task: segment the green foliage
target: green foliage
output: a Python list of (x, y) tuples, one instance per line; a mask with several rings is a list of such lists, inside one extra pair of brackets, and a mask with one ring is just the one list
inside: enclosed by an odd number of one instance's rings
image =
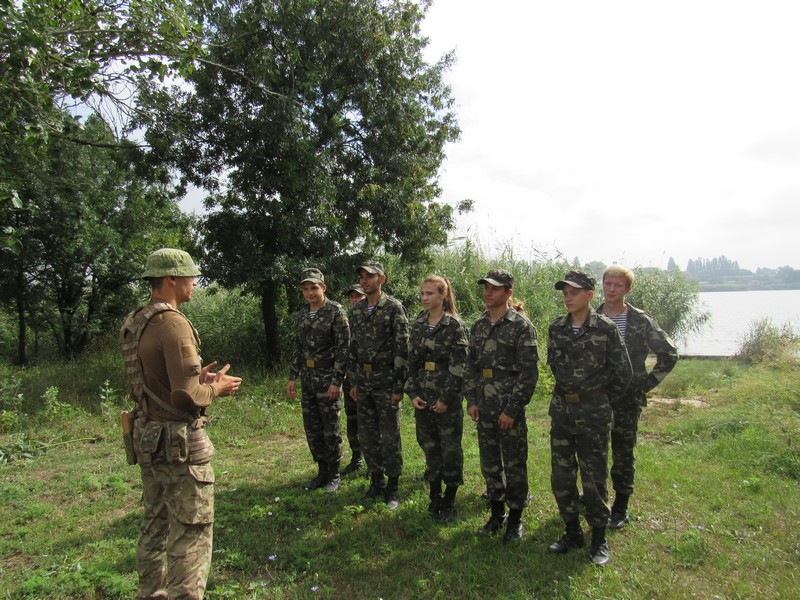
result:
[[(141, 121), (155, 156), (173, 163), (190, 182), (214, 193), (205, 200), (210, 211), (202, 228), (206, 250), (205, 271), (227, 287), (242, 285), (259, 295), (264, 316), (267, 364), (277, 360), (279, 289), (296, 286), (296, 275), (309, 261), (351, 283), (353, 266), (365, 255), (395, 254), (410, 264), (427, 260), (429, 246), (444, 242), (453, 224), (453, 207), (436, 202), (440, 192), (436, 179), (446, 144), (459, 137), (451, 93), (443, 78), (455, 59), (449, 54), (431, 65), (425, 59), (426, 38), (420, 33), (426, 5), (409, 0), (265, 2), (232, 0), (215, 3), (208, 16), (208, 59), (187, 77), (190, 86), (154, 86), (141, 99), (150, 104)], [(345, 261), (348, 265), (340, 272), (334, 268)]]
[(258, 299), (253, 294), (245, 292), (240, 288), (229, 290), (216, 286), (203, 289), (197, 289), (191, 302), (185, 304), (181, 307), (200, 333), (202, 342), (202, 353), (206, 364), (215, 359), (221, 366), (229, 362), (236, 371), (237, 366), (258, 366), (265, 355), (263, 321)]
[(628, 298), (632, 304), (649, 312), (669, 335), (676, 339), (681, 339), (700, 330), (710, 317), (710, 313), (699, 303), (699, 289), (696, 283), (689, 280), (682, 272), (677, 270), (665, 271), (658, 269), (634, 268), (635, 277), (634, 286)]
[(800, 348), (800, 336), (794, 331), (789, 323), (785, 323), (780, 327), (776, 326), (770, 319), (766, 318), (752, 322), (748, 330), (740, 340), (736, 357), (748, 363), (777, 363), (797, 360), (797, 355)]
[[(37, 333), (37, 341), (49, 341), (63, 357), (72, 357), (83, 351), (99, 333), (118, 329), (120, 317), (137, 300), (137, 289), (130, 284), (137, 279), (147, 254), (156, 246), (180, 244), (189, 237), (190, 220), (182, 216), (166, 185), (136, 172), (131, 161), (136, 157), (119, 150), (80, 145), (54, 138), (42, 151), (41, 160), (22, 182), (19, 193), (25, 205), (21, 211), (0, 203), (0, 215), (15, 223), (18, 252), (5, 251), (0, 273), (0, 299), (17, 317), (17, 336), (25, 336), (28, 326)], [(96, 117), (90, 117), (82, 129), (85, 135), (110, 144), (116, 141), (110, 129)], [(25, 343), (16, 362), (25, 364)]]
[(21, 379), (15, 374), (11, 372), (7, 373), (3, 370), (0, 380), (0, 433), (7, 433), (16, 430), (22, 418), (22, 407), (24, 399), (24, 394), (20, 391), (21, 383)]

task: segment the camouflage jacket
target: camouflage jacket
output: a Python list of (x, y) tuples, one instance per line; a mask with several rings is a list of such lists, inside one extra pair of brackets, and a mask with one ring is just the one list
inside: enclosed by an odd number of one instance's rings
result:
[(362, 370), (363, 364), (370, 364), (377, 371), (391, 372), (392, 393), (402, 394), (407, 374), (408, 344), (408, 321), (404, 307), (397, 299), (383, 293), (371, 315), (367, 310), (368, 303), (366, 299), (360, 301), (352, 308), (351, 325), (351, 341), (348, 362), (348, 378), (353, 386), (358, 386), (363, 374)]
[[(626, 303), (628, 308), (626, 330), (624, 341), (629, 355), (633, 371), (633, 375), (628, 392), (638, 396), (637, 401), (646, 405), (645, 394), (659, 384), (674, 367), (678, 359), (678, 352), (674, 343), (653, 318), (646, 312)], [(656, 363), (648, 375), (645, 363), (649, 351), (656, 355)], [(598, 313), (602, 315), (604, 304), (597, 308)]]
[(548, 352), (547, 361), (554, 375), (556, 386), (564, 394), (577, 394), (600, 391), (607, 393), (610, 400), (620, 397), (627, 390), (632, 374), (631, 363), (626, 349), (616, 325), (606, 317), (591, 309), (581, 329), (577, 335), (572, 331), (570, 314), (555, 319), (549, 327)]
[[(465, 380), (465, 392), (468, 407), (477, 406), (481, 409), (491, 405), (513, 419), (529, 403), (538, 379), (538, 351), (537, 338), (534, 326), (526, 317), (510, 307), (502, 318), (493, 325), (486, 311), (473, 325), (470, 335), (467, 376)], [(483, 376), (491, 369), (491, 377)]]
[(333, 362), (331, 366), (321, 368), (331, 370), (331, 385), (341, 386), (346, 367), (350, 337), (350, 330), (347, 315), (342, 306), (336, 302), (326, 299), (325, 303), (318, 311), (314, 319), (310, 319), (310, 308), (308, 304), (298, 312), (297, 317), (292, 359), (290, 364), (289, 379), (294, 381), (307, 367), (307, 361)]
[(410, 398), (421, 397), (431, 409), (437, 400), (449, 406), (460, 404), (463, 396), (463, 380), (467, 358), (468, 335), (466, 327), (459, 318), (445, 313), (433, 329), (429, 328), (427, 322), (427, 312), (423, 311), (411, 325), (409, 349), (408, 377), (404, 388)]

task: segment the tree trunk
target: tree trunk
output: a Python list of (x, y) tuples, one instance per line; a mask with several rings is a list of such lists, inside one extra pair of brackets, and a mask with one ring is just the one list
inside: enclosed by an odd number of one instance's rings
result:
[(264, 327), (266, 344), (265, 365), (268, 368), (276, 365), (280, 359), (280, 351), (278, 321), (276, 309), (278, 294), (278, 286), (272, 281), (263, 281), (261, 288), (261, 308)]
[(21, 366), (27, 362), (26, 349), (26, 321), (24, 295), (25, 293), (24, 274), (20, 262), (20, 267), (17, 272), (17, 281), (16, 308), (18, 323), (18, 347), (16, 361), (16, 365)]

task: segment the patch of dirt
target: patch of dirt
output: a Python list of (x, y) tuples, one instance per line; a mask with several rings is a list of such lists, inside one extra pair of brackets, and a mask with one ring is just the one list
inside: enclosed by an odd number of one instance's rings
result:
[(648, 405), (665, 406), (672, 406), (677, 405), (686, 406), (694, 408), (708, 408), (710, 405), (704, 396), (696, 396), (692, 398), (669, 398), (657, 396), (647, 398)]

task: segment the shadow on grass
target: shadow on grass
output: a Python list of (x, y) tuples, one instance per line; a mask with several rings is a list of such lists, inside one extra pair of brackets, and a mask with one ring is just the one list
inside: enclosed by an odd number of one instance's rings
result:
[[(563, 525), (558, 515), (534, 523), (528, 510), (525, 515), (526, 538), (519, 544), (503, 545), (499, 535), (485, 540), (474, 534), (488, 516), (488, 504), (469, 489), (457, 499), (458, 518), (449, 527), (436, 524), (427, 512), (427, 484), (413, 474), (401, 478), (401, 509), (389, 512), (381, 502), (364, 501), (363, 497), (368, 481), (363, 477), (348, 477), (337, 494), (302, 490), (302, 481), (276, 481), (276, 473), (268, 473), (263, 484), (217, 489), (214, 572), (209, 589), (224, 588), (229, 581), (264, 588), (266, 597), (293, 597), (313, 590), (324, 596), (402, 598), (439, 597), (483, 598), (488, 597), (557, 597), (569, 595), (574, 574), (593, 568), (585, 550), (558, 557), (547, 553), (546, 546), (561, 535)], [(537, 503), (552, 505), (552, 497), (537, 498)]]

